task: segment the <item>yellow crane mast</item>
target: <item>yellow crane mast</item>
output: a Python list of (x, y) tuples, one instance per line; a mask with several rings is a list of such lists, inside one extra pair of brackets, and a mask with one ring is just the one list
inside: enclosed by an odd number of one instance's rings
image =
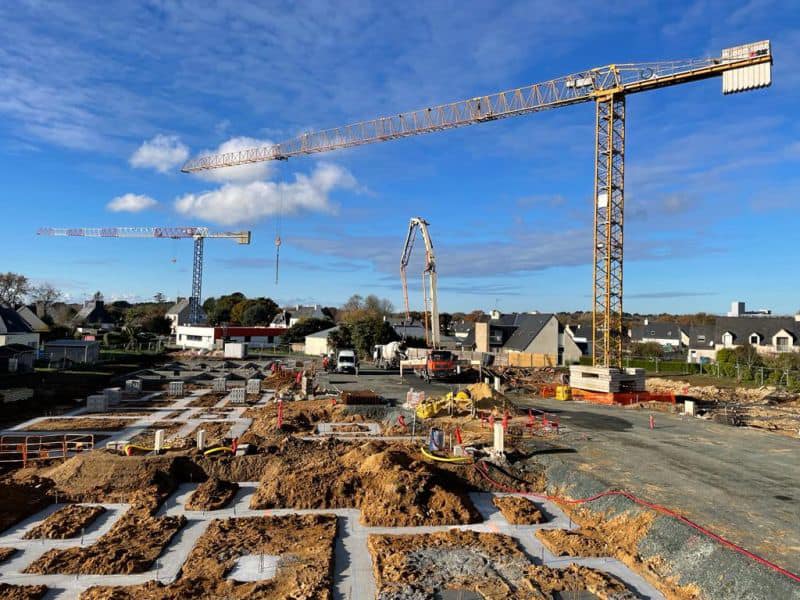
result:
[(766, 87), (771, 84), (772, 55), (769, 40), (724, 49), (720, 56), (697, 59), (609, 65), (510, 90), (407, 112), (399, 113), (307, 134), (273, 145), (193, 158), (183, 166), (182, 171), (193, 172), (307, 155), (449, 129), (580, 103), (594, 102), (596, 106), (593, 262), (593, 362), (595, 366), (620, 367), (622, 354), (622, 320), (624, 209), (625, 100), (631, 94), (721, 76), (723, 94)]

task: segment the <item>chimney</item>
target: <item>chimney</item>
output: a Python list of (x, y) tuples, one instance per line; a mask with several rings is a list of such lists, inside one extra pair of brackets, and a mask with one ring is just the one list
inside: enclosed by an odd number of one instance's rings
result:
[(496, 320), (501, 318), (502, 314), (498, 309), (493, 309), (490, 314), (491, 314), (491, 318)]

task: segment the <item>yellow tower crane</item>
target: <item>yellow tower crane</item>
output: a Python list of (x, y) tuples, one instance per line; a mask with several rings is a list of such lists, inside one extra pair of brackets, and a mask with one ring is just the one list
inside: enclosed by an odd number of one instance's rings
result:
[(374, 119), (302, 135), (274, 145), (190, 159), (181, 169), (185, 172), (194, 172), (317, 153), (406, 137), (586, 102), (594, 102), (596, 106), (593, 273), (593, 365), (607, 367), (620, 367), (622, 352), (622, 330), (625, 120), (626, 95), (721, 76), (724, 94), (765, 87), (771, 84), (772, 55), (769, 40), (723, 49), (721, 56), (697, 59), (609, 65), (506, 91)]

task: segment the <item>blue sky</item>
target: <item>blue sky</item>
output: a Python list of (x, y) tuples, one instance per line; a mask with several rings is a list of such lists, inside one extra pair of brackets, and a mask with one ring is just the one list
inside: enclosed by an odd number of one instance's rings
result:
[[(157, 292), (187, 295), (190, 285), (191, 241), (42, 238), (34, 235), (38, 226), (207, 225), (216, 229), (252, 229), (252, 246), (217, 240), (207, 242), (204, 296), (239, 291), (283, 301), (340, 304), (353, 293), (375, 293), (402, 304), (397, 265), (409, 216), (428, 218), (439, 259), (442, 310), (589, 310), (594, 110), (584, 104), (467, 128), (199, 177), (179, 173), (181, 161), (200, 152), (284, 140), (301, 132), (498, 91), (611, 63), (717, 56), (724, 47), (765, 39), (772, 39), (775, 62), (771, 89), (723, 97), (718, 79), (632, 96), (627, 103), (625, 310), (643, 312), (725, 311), (734, 298), (783, 313), (800, 309), (796, 285), (800, 134), (800, 5), (793, 1), (593, 2), (461, 2), (275, 2), (9, 2), (0, 4), (0, 145), (5, 232), (0, 267), (56, 284), (77, 301), (100, 289), (108, 298), (147, 299)], [(280, 282), (274, 283), (274, 240), (278, 219), (282, 241)], [(410, 270), (412, 305), (421, 307), (417, 262)]]

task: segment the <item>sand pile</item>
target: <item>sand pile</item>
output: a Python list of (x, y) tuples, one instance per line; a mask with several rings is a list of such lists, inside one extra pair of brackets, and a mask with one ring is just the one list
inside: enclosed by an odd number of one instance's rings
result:
[[(160, 600), (184, 598), (225, 599), (265, 599), (290, 598), (298, 600), (325, 600), (331, 597), (334, 544), (336, 532), (336, 518), (328, 515), (293, 515), (282, 517), (263, 517), (214, 520), (196, 544), (183, 566), (180, 576), (173, 584), (165, 585), (151, 581), (143, 585), (124, 587), (95, 587), (88, 590), (80, 597), (84, 600)], [(259, 554), (280, 557), (274, 578), (255, 582), (238, 582), (227, 578), (239, 557)]]
[(47, 591), (47, 587), (43, 585), (13, 585), (4, 583), (0, 583), (0, 598), (7, 600), (38, 600), (44, 597)]
[(478, 522), (480, 517), (467, 496), (469, 484), (422, 461), (415, 451), (403, 445), (371, 442), (358, 445), (329, 439), (321, 442), (286, 438), (276, 452), (273, 460), (266, 465), (260, 485), (251, 503), (251, 508), (336, 508), (359, 507), (363, 524), (374, 526), (405, 526), (458, 524)]

